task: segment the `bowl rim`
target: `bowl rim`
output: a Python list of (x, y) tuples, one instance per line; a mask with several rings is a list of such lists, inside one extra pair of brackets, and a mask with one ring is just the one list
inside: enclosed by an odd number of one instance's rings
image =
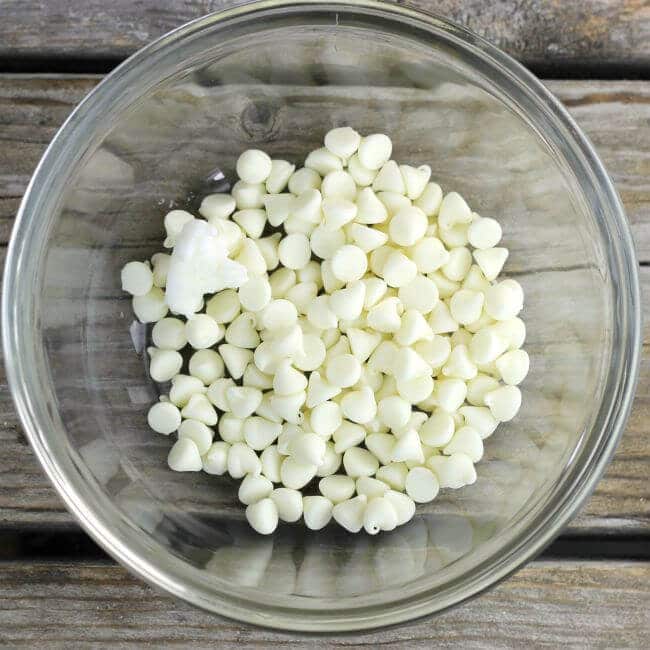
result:
[[(50, 480), (65, 503), (87, 533), (114, 558), (144, 580), (204, 609), (241, 621), (278, 629), (313, 632), (339, 632), (368, 629), (399, 623), (446, 609), (480, 593), (505, 578), (538, 553), (556, 537), (592, 492), (616, 448), (630, 411), (639, 370), (641, 331), (640, 289), (633, 241), (622, 204), (608, 175), (589, 141), (562, 105), (533, 75), (514, 59), (469, 30), (435, 14), (370, 0), (262, 0), (215, 12), (192, 21), (162, 36), (135, 53), (102, 80), (71, 113), (45, 151), (29, 183), (17, 214), (5, 265), (2, 302), (2, 336), (8, 382), (19, 417), (34, 451)], [(407, 20), (423, 29), (443, 30), (501, 67), (543, 105), (571, 137), (589, 171), (599, 186), (612, 215), (617, 236), (612, 243), (625, 289), (623, 309), (627, 319), (628, 328), (621, 342), (621, 363), (609, 401), (599, 447), (571, 484), (572, 490), (551, 512), (532, 520), (500, 560), (494, 562), (471, 582), (440, 599), (419, 594), (415, 603), (406, 597), (386, 605), (361, 609), (348, 616), (324, 617), (314, 610), (297, 610), (254, 604), (204, 589), (181, 572), (153, 560), (134, 550), (88, 504), (89, 496), (72, 484), (47, 443), (47, 435), (41, 431), (35, 397), (30, 390), (16, 307), (20, 297), (17, 290), (31, 223), (36, 219), (35, 208), (51, 171), (49, 161), (57, 157), (74, 126), (85, 116), (91, 103), (112, 92), (114, 87), (134, 72), (147, 57), (203, 29), (233, 18), (252, 18), (257, 12), (284, 8), (347, 12), (373, 12), (390, 21)]]

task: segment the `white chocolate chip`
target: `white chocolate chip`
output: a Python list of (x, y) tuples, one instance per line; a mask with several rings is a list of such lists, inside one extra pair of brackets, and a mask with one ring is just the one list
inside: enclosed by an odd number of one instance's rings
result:
[(236, 203), (233, 197), (228, 194), (212, 194), (205, 197), (202, 201), (199, 208), (199, 212), (206, 220), (210, 221), (216, 219), (226, 219), (235, 211)]
[(517, 349), (505, 353), (496, 360), (496, 366), (504, 382), (510, 385), (516, 385), (522, 382), (529, 370), (529, 356), (525, 351)]
[(261, 463), (256, 453), (249, 446), (242, 442), (233, 443), (228, 454), (227, 470), (231, 477), (236, 479), (241, 478), (247, 474), (257, 474), (261, 473)]
[(287, 522), (293, 522), (298, 521), (303, 514), (303, 501), (302, 494), (297, 490), (285, 487), (281, 487), (273, 490), (270, 495), (271, 500), (275, 503), (278, 512), (279, 520)]
[(498, 421), (503, 422), (510, 421), (517, 413), (521, 405), (521, 391), (515, 386), (511, 386), (505, 385), (486, 393), (484, 397), (485, 404), (489, 407), (492, 414)]
[(391, 220), (389, 226), (389, 232), (391, 240), (399, 246), (407, 247), (414, 245), (424, 237), (428, 224), (427, 218), (423, 211), (413, 206), (399, 211)]
[(337, 504), (332, 508), (332, 515), (337, 523), (350, 532), (355, 533), (359, 532), (363, 526), (364, 520), (364, 516), (367, 505), (367, 498), (361, 495)]
[(392, 152), (392, 143), (386, 135), (382, 134), (374, 134), (366, 137), (362, 138), (358, 148), (358, 154), (360, 163), (366, 168), (374, 170), (380, 169), (389, 159)]
[(312, 530), (319, 530), (325, 527), (332, 517), (333, 509), (333, 504), (331, 500), (323, 496), (315, 495), (317, 496), (307, 496), (303, 497), (303, 513), (305, 525)]
[(405, 481), (405, 488), (406, 492), (411, 499), (417, 503), (424, 503), (432, 501), (437, 495), (440, 487), (438, 479), (435, 474), (425, 467), (414, 467), (409, 471)]
[(200, 471), (202, 468), (202, 460), (198, 449), (194, 441), (188, 438), (179, 438), (179, 440), (174, 444), (169, 453), (167, 461), (170, 468), (174, 471), (180, 472), (193, 471)]
[(356, 246), (352, 245), (344, 245), (337, 250), (332, 257), (332, 271), (335, 277), (344, 282), (351, 282), (361, 279), (367, 270), (368, 262), (366, 255), (363, 250)]
[(447, 488), (458, 489), (466, 485), (473, 484), (476, 480), (476, 472), (471, 459), (466, 454), (460, 453), (455, 453), (449, 456), (431, 456), (427, 461), (429, 466), (436, 476), (441, 488)]
[(126, 264), (123, 268), (121, 274), (122, 289), (127, 292), (135, 296), (144, 296), (152, 289), (154, 282), (153, 274), (148, 264), (134, 261)]
[[(172, 403), (179, 407), (185, 406), (193, 394), (199, 392), (207, 392), (201, 379), (186, 375), (178, 374), (171, 379), (171, 387), (169, 397)], [(212, 402), (221, 409), (218, 403)], [(223, 380), (231, 383), (232, 385), (232, 380)], [(212, 400), (209, 394), (208, 388), (208, 398)]]
[(398, 518), (395, 509), (390, 501), (382, 497), (376, 497), (369, 500), (364, 513), (364, 528), (368, 534), (372, 535), (377, 534), (380, 530), (389, 531), (394, 529), (397, 525)]
[(392, 251), (388, 255), (382, 268), (381, 273), (388, 286), (398, 288), (407, 285), (413, 281), (417, 275), (417, 266), (407, 257), (399, 251)]
[(366, 424), (375, 417), (377, 408), (373, 391), (367, 386), (358, 390), (349, 392), (345, 394), (340, 403), (343, 416), (349, 420), (358, 424)]
[(474, 257), (477, 263), (487, 280), (495, 280), (500, 273), (508, 257), (508, 250), (500, 247), (474, 251)]
[(266, 181), (270, 174), (272, 169), (272, 162), (270, 157), (263, 151), (251, 149), (241, 154), (236, 163), (236, 170), (239, 177), (244, 181), (248, 183), (262, 183)]
[(202, 470), (208, 474), (215, 475), (222, 475), (226, 473), (227, 469), (227, 460), (230, 446), (227, 442), (221, 441), (217, 441), (212, 444), (206, 453), (202, 456)]
[(169, 381), (179, 373), (182, 366), (183, 360), (181, 356), (177, 351), (167, 350), (159, 350), (155, 348), (149, 348), (150, 355), (149, 374), (154, 381), (161, 382)]
[(367, 450), (357, 447), (353, 447), (346, 450), (343, 455), (343, 464), (347, 475), (353, 478), (357, 478), (361, 476), (371, 476), (376, 473), (379, 466), (379, 462), (375, 456)]
[(249, 505), (246, 509), (246, 518), (253, 529), (260, 534), (267, 535), (271, 534), (277, 527), (279, 519), (278, 510), (276, 504), (272, 499), (267, 497), (253, 504)]
[(345, 171), (330, 171), (323, 179), (321, 189), (323, 198), (335, 197), (349, 200), (351, 201), (355, 199), (357, 190), (355, 181), (349, 173)]
[(248, 505), (256, 503), (270, 495), (273, 490), (273, 486), (272, 482), (263, 476), (255, 474), (247, 474), (244, 478), (239, 488), (238, 497), (241, 503)]
[(147, 416), (147, 420), (150, 427), (155, 431), (164, 435), (168, 435), (177, 430), (181, 423), (181, 415), (179, 410), (172, 402), (156, 402), (149, 410)]
[(385, 191), (404, 194), (406, 189), (403, 177), (400, 171), (399, 167), (395, 161), (389, 160), (382, 166), (374, 180), (372, 187), (375, 192)]
[(304, 487), (316, 474), (317, 466), (313, 464), (308, 464), (297, 460), (292, 457), (288, 457), (282, 462), (281, 471), (281, 479), (284, 486), (298, 490)]
[(471, 223), (468, 230), (468, 239), (470, 244), (477, 249), (489, 249), (497, 246), (502, 236), (502, 231), (501, 227), (497, 221), (491, 218), (479, 218)]
[(331, 475), (321, 479), (319, 483), (319, 489), (322, 495), (328, 499), (334, 504), (339, 503), (351, 498), (355, 491), (355, 481), (351, 477), (343, 475)]
[(343, 159), (348, 159), (357, 151), (361, 142), (361, 138), (360, 134), (350, 127), (339, 127), (329, 131), (325, 136), (324, 141), (325, 147), (335, 155)]
[(479, 462), (483, 455), (483, 446), (482, 439), (478, 431), (470, 426), (466, 425), (458, 429), (450, 441), (443, 449), (443, 453), (449, 455), (456, 453), (464, 453), (475, 463)]

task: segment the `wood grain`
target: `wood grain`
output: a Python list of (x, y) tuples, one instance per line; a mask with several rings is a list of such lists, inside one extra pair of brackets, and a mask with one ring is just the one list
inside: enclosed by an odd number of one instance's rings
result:
[[(650, 83), (630, 82), (550, 82), (549, 86), (563, 100), (592, 139), (617, 185), (627, 209), (634, 230), (638, 253), (642, 264), (650, 261), (650, 142), (641, 136), (650, 120)], [(97, 82), (97, 77), (62, 77), (0, 76), (0, 239), (0, 256), (4, 257), (6, 244), (15, 212), (30, 175), (48, 141), (73, 107)], [(647, 424), (650, 413), (650, 359), (644, 361), (635, 407), (626, 432), (613, 463), (581, 516), (572, 525), (569, 531), (584, 533), (590, 532), (635, 534), (650, 532), (650, 501), (647, 497), (647, 477), (650, 472), (650, 446), (647, 435)], [(2, 378), (0, 382), (0, 439), (4, 452), (0, 457), (0, 521), (13, 524), (45, 524), (71, 525), (72, 521), (44, 476), (29, 449)], [(641, 273), (645, 295), (650, 297), (650, 269), (643, 267)], [(645, 343), (650, 344), (650, 319), (646, 317)]]
[[(551, 81), (546, 84), (566, 105), (593, 142), (619, 190), (632, 226), (640, 263), (650, 262), (650, 142), (642, 136), (650, 120), (650, 82)], [(73, 108), (101, 78), (96, 76), (44, 76), (0, 75), (0, 205), (0, 244), (7, 243), (14, 216), (31, 174), (45, 148), (57, 129)]]
[(431, 618), (368, 633), (336, 635), (328, 638), (256, 628), (199, 611), (156, 591), (115, 566), (104, 564), (28, 563), (0, 563), (0, 643), (5, 647), (32, 646), (46, 639), (48, 648), (77, 647), (101, 647), (122, 648), (154, 645), (225, 649), (280, 646), (301, 649), (325, 647), (456, 648), (520, 648), (525, 641), (534, 647), (593, 648), (644, 648), (650, 619), (650, 562), (572, 562), (536, 561), (478, 599)]
[[(641, 70), (650, 63), (650, 6), (646, 0), (601, 0), (585, 3), (580, 0), (500, 0), (488, 3), (481, 0), (406, 0), (397, 3), (443, 15), (477, 32), (516, 57), (531, 65), (578, 65), (635, 67)], [(234, 4), (233, 0), (144, 0), (134, 3), (129, 0), (70, 2), (63, 0), (3, 0), (0, 27), (0, 58), (16, 61), (18, 57), (37, 57), (45, 66), (52, 57), (66, 59), (119, 59), (129, 55), (155, 38), (187, 21)]]

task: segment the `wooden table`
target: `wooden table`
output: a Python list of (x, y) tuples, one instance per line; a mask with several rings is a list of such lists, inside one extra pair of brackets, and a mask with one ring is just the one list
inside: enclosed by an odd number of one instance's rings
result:
[[(2, 377), (0, 395), (0, 642), (3, 646), (141, 646), (145, 644), (227, 648), (279, 644), (305, 648), (328, 645), (405, 647), (456, 646), (468, 648), (540, 646), (599, 647), (646, 647), (650, 616), (650, 391), (649, 319), (646, 315), (644, 350), (638, 393), (626, 433), (610, 468), (579, 516), (545, 554), (492, 591), (471, 602), (439, 616), (372, 633), (324, 638), (271, 632), (205, 614), (148, 587), (114, 564), (82, 533), (47, 482), (25, 439)], [(563, 101), (595, 144), (624, 201), (636, 240), (643, 292), (650, 292), (650, 3), (646, 0), (537, 0), (484, 2), (480, 0), (414, 0), (412, 4), (443, 13), (479, 32), (530, 66)], [(171, 28), (223, 5), (223, 0), (84, 0), (0, 0), (0, 242), (3, 259), (18, 203), (40, 155), (62, 121), (105, 72), (130, 53)]]

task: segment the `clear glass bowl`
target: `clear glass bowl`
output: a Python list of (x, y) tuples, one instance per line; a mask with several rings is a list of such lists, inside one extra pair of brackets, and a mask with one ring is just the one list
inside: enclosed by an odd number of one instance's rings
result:
[[(324, 631), (360, 629), (403, 621), (453, 605), (502, 579), (545, 546), (584, 502), (614, 451), (629, 409), (637, 372), (640, 324), (638, 282), (632, 241), (619, 199), (590, 144), (556, 100), (524, 68), (480, 38), (440, 18), (371, 2), (319, 3), (263, 2), (208, 16), (172, 32), (129, 59), (101, 83), (75, 111), (49, 147), (28, 189), (15, 227), (5, 274), (2, 319), (8, 374), (18, 410), (35, 452), (67, 505), (95, 540), (136, 574), (194, 604), (248, 622), (286, 629)], [(328, 128), (349, 123), (364, 133), (385, 132), (393, 136), (396, 160), (430, 164), (440, 185), (463, 193), (478, 213), (499, 217), (511, 255), (505, 271), (525, 288), (531, 373), (524, 384), (521, 415), (489, 439), (476, 484), (458, 491), (444, 491), (436, 501), (420, 508), (410, 525), (373, 538), (347, 534), (334, 526), (314, 534), (297, 525), (283, 525), (270, 539), (257, 536), (245, 523), (233, 480), (168, 471), (165, 460), (172, 441), (147, 429), (145, 414), (157, 391), (145, 372), (145, 331), (133, 319), (129, 298), (120, 291), (119, 271), (126, 260), (145, 259), (161, 247), (163, 214), (173, 206), (195, 208), (207, 173), (218, 165), (230, 178), (239, 152), (253, 146), (297, 162), (320, 143)]]

